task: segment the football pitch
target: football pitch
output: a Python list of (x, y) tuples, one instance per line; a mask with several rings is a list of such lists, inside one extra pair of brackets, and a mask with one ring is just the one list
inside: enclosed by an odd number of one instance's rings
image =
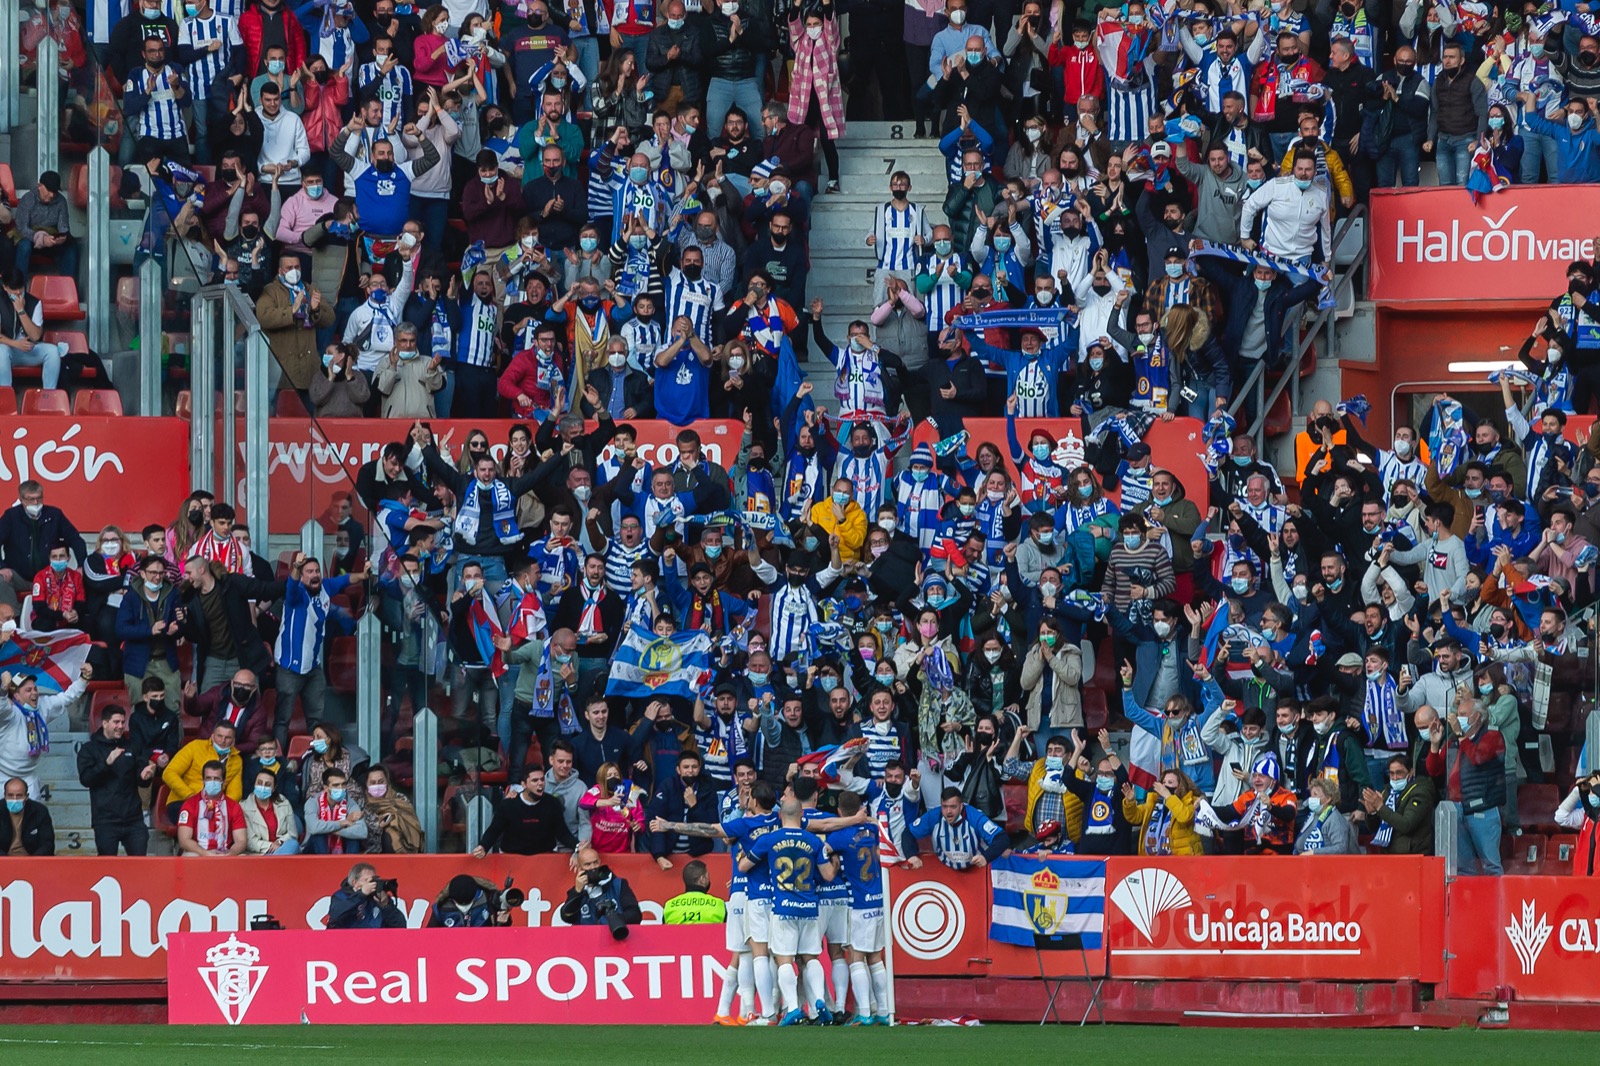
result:
[(1293, 1062), (1300, 1066), (1348, 1066), (1352, 1062), (1381, 1062), (1386, 1066), (1444, 1063), (1461, 1066), (1592, 1061), (1594, 1035), (1585, 1033), (1451, 1030), (1355, 1030), (1141, 1027), (1078, 1028), (1067, 1026), (992, 1025), (972, 1028), (929, 1027), (869, 1028), (719, 1029), (711, 1027), (349, 1027), (325, 1026), (220, 1028), (67, 1025), (0, 1027), (0, 1061), (37, 1066), (82, 1066), (87, 1061), (184, 1066), (191, 1063), (347, 1063), (361, 1061), (389, 1066), (417, 1063), (446, 1063), (480, 1066), (495, 1062), (685, 1064), (702, 1066), (836, 1055), (851, 1066), (900, 1066), (949, 1062), (1030, 1063), (1042, 1052), (1095, 1057), (1086, 1061), (1178, 1061)]

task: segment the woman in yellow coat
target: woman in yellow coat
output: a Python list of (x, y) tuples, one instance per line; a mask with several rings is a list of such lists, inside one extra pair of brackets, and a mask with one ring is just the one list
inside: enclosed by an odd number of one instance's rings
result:
[(1197, 806), (1202, 797), (1192, 780), (1180, 771), (1167, 769), (1141, 800), (1137, 799), (1134, 786), (1126, 781), (1123, 786), (1123, 812), (1126, 819), (1138, 829), (1138, 855), (1202, 855), (1202, 844), (1194, 829)]
[(809, 513), (809, 521), (830, 536), (838, 536), (840, 558), (845, 562), (859, 561), (868, 531), (868, 521), (864, 509), (854, 500), (853, 483), (847, 478), (839, 478), (834, 482), (830, 498), (814, 504)]

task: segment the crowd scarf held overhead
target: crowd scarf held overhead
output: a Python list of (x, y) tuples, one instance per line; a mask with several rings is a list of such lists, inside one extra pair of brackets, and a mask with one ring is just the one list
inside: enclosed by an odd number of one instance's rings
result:
[(1251, 252), (1239, 247), (1206, 240), (1195, 239), (1191, 243), (1189, 253), (1191, 258), (1202, 256), (1215, 257), (1252, 267), (1265, 266), (1297, 283), (1316, 282), (1322, 286), (1318, 302), (1319, 311), (1336, 305), (1336, 299), (1332, 290), (1332, 273), (1324, 266), (1305, 261), (1295, 261), (1261, 252)]

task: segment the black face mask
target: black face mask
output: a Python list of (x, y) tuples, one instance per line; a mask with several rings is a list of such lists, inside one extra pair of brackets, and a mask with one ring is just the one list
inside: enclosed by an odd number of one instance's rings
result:
[(796, 588), (802, 585), (806, 580), (806, 575), (790, 572), (786, 574), (790, 586)]
[(685, 264), (680, 268), (682, 273), (688, 280), (695, 281), (700, 280), (703, 274), (703, 266), (699, 264)]
[(238, 180), (238, 172), (232, 168), (224, 168), (218, 171), (218, 179), (225, 184), (230, 184)]
[(892, 799), (898, 799), (904, 788), (904, 783), (900, 782), (892, 783), (885, 781), (883, 786), (886, 795)]
[(243, 238), (248, 241), (254, 241), (261, 235), (260, 227), (256, 225), (248, 225), (241, 227), (240, 233)]
[(892, 190), (892, 197), (896, 200), (905, 200), (908, 196), (908, 190), (902, 189)]
[(331, 80), (332, 72), (324, 67), (315, 71), (313, 76), (319, 84), (326, 84)]
[(199, 527), (203, 521), (203, 511), (199, 509), (193, 509), (188, 512), (188, 521), (192, 526)]
[(759, 457), (752, 456), (748, 461), (748, 467), (753, 470), (766, 470), (768, 465), (765, 456)]
[(232, 702), (237, 706), (242, 706), (248, 703), (254, 697), (254, 691), (250, 689), (239, 686), (232, 686), (231, 692)]
[(381, 159), (374, 162), (373, 167), (380, 173), (387, 174), (393, 172), (395, 168), (395, 162), (391, 159)]
[(975, 742), (979, 747), (985, 747), (995, 742), (995, 734), (986, 732), (976, 733)]

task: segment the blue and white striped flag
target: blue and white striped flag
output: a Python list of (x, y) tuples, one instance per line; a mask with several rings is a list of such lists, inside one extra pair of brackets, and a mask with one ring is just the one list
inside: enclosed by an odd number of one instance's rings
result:
[(627, 697), (680, 697), (691, 700), (710, 679), (711, 671), (710, 655), (711, 639), (703, 630), (681, 631), (663, 639), (645, 626), (636, 623), (628, 629), (614, 656), (605, 695)]
[(1027, 947), (1035, 945), (1035, 936), (1057, 938), (1077, 935), (1085, 949), (1101, 948), (1104, 927), (1106, 862), (1072, 857), (1024, 857), (1015, 855), (997, 859), (990, 864), (992, 897), (990, 939)]

